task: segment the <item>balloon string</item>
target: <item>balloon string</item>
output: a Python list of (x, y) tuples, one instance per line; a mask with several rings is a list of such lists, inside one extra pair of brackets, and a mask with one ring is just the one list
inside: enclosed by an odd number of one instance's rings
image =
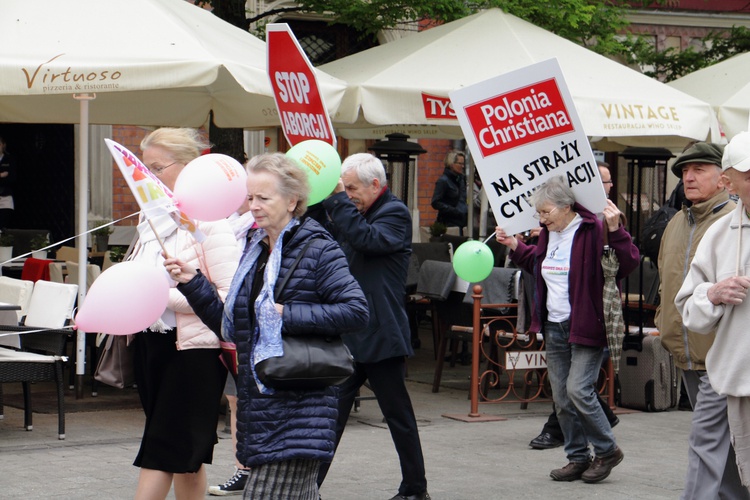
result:
[(483, 243), (486, 244), (491, 239), (497, 235), (494, 232), (488, 236), (484, 241)]
[[(57, 241), (35, 251), (42, 251), (50, 249), (67, 242), (76, 239), (81, 235), (85, 235), (93, 232), (105, 227), (110, 226), (129, 218), (140, 214), (142, 212), (138, 211), (114, 221), (93, 228), (74, 236)], [(29, 252), (14, 257), (10, 259), (0, 263), (0, 266), (31, 256), (33, 252)]]

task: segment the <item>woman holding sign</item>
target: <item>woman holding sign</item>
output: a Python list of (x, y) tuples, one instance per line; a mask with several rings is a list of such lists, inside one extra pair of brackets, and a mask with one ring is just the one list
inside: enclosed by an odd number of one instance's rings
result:
[[(557, 413), (564, 436), (564, 448), (569, 462), (566, 466), (551, 471), (550, 476), (557, 481), (571, 481), (580, 479), (591, 484), (605, 479), (624, 456), (616, 442), (610, 425), (597, 399), (596, 382), (607, 344), (602, 299), (604, 279), (601, 263), (603, 248), (603, 231), (608, 231), (609, 244), (614, 249), (620, 264), (617, 279), (622, 279), (638, 266), (640, 256), (627, 231), (620, 224), (620, 210), (609, 200), (603, 211), (604, 222), (576, 202), (574, 194), (562, 176), (556, 176), (540, 186), (530, 199), (542, 228), (537, 245), (528, 245), (509, 235), (500, 227), (496, 227), (496, 240), (511, 250), (510, 257), (518, 266), (534, 274), (537, 279), (530, 332), (544, 332), (547, 354), (548, 372)], [(593, 462), (589, 446), (590, 442), (594, 452)]]
[[(203, 499), (207, 488), (206, 463), (211, 463), (217, 435), (220, 401), (227, 370), (221, 365), (219, 339), (195, 314), (185, 298), (176, 288), (176, 277), (172, 276), (167, 308), (159, 320), (145, 331), (137, 334), (135, 341), (135, 372), (138, 389), (146, 418), (140, 450), (133, 464), (141, 468), (135, 499), (166, 498), (174, 482), (174, 494), (177, 499)], [(205, 236), (204, 242), (198, 243), (188, 231), (178, 227), (168, 214), (144, 220), (138, 226), (139, 237), (135, 244), (131, 258), (163, 269), (164, 251), (189, 263), (208, 276), (220, 295), (226, 297), (239, 257), (236, 240), (230, 224), (226, 220), (196, 223)], [(180, 172), (209, 146), (197, 130), (185, 128), (161, 128), (153, 132), (142, 141), (143, 163), (163, 185), (173, 191)]]

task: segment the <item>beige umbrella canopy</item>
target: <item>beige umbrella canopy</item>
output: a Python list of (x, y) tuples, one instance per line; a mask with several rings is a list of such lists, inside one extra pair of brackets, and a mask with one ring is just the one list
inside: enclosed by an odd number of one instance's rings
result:
[[(279, 124), (266, 69), (266, 43), (185, 0), (76, 0), (72, 2), (53, 0), (27, 0), (22, 2), (4, 2), (0, 21), (0, 40), (6, 49), (0, 53), (0, 121), (32, 123), (78, 123), (79, 107), (72, 94), (97, 93), (89, 109), (88, 122), (98, 124), (200, 126), (206, 123), (211, 110), (219, 127), (271, 127)], [(344, 83), (319, 72), (318, 76), (329, 111), (335, 111), (343, 95)]]
[(738, 132), (747, 131), (750, 127), (750, 53), (744, 53), (702, 69), (682, 77), (667, 84), (672, 87), (711, 104), (717, 112), (718, 118), (727, 140), (733, 138)]
[(400, 131), (415, 137), (462, 137), (448, 100), (449, 92), (531, 64), (553, 58), (558, 59), (587, 135), (596, 139), (605, 139), (619, 148), (626, 145), (680, 147), (690, 140), (705, 140), (716, 121), (708, 104), (665, 85), (640, 73), (500, 10), (490, 9), (468, 17), (394, 41), (324, 65), (320, 69), (347, 82), (349, 87), (334, 120), (337, 131), (346, 137), (380, 137), (393, 131)]

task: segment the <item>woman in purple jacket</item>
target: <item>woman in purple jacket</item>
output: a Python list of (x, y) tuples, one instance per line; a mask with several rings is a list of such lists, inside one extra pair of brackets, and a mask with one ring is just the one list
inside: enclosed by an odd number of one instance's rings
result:
[[(548, 373), (558, 418), (564, 435), (564, 448), (569, 462), (566, 466), (551, 471), (550, 476), (557, 481), (570, 481), (581, 479), (589, 484), (604, 480), (625, 456), (616, 443), (610, 424), (597, 400), (595, 385), (607, 343), (603, 310), (603, 291), (604, 279), (601, 265), (604, 229), (609, 232), (609, 244), (615, 251), (620, 264), (617, 280), (621, 279), (638, 266), (640, 256), (628, 233), (620, 224), (620, 210), (609, 199), (603, 212), (604, 222), (576, 202), (574, 194), (562, 176), (555, 176), (538, 188), (531, 199), (542, 228), (537, 245), (527, 245), (508, 234), (500, 227), (496, 227), (496, 240), (511, 249), (510, 258), (516, 264), (534, 274), (536, 282), (531, 332), (544, 332), (547, 353)], [(589, 442), (595, 454), (592, 462)]]

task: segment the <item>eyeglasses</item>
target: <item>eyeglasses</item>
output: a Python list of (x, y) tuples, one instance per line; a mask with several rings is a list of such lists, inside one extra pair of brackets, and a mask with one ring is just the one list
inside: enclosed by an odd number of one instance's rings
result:
[(163, 167), (154, 167), (150, 168), (150, 171), (154, 174), (158, 176), (159, 175), (164, 171), (170, 167), (177, 163), (177, 161), (175, 161)]
[(549, 217), (558, 207), (554, 207), (554, 208), (548, 211), (538, 211), (533, 214), (533, 217), (538, 220), (542, 219), (540, 218), (548, 219)]

